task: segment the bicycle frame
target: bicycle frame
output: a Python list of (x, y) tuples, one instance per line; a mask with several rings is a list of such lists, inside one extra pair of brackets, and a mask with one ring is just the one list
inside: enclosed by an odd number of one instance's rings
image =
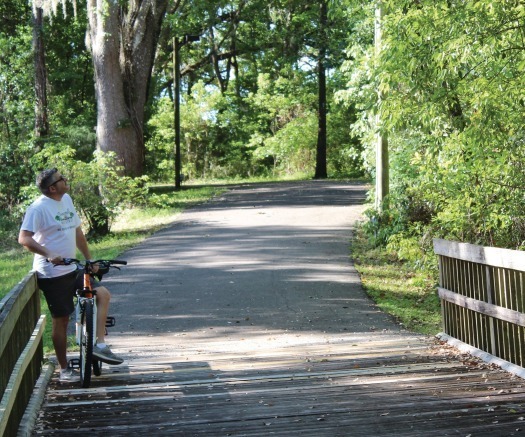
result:
[(77, 323), (77, 340), (80, 347), (80, 373), (81, 385), (85, 388), (90, 387), (92, 367), (99, 369), (98, 363), (94, 366), (93, 348), (95, 347), (97, 336), (96, 332), (97, 326), (96, 290), (93, 289), (91, 282), (91, 266), (93, 263), (86, 261), (84, 265), (83, 278), (83, 288), (77, 291), (77, 312), (78, 316)]
[[(76, 339), (77, 343), (80, 347), (80, 359), (70, 360), (79, 363), (81, 385), (85, 388), (90, 386), (92, 370), (97, 377), (101, 374), (102, 362), (93, 356), (93, 350), (96, 344), (97, 336), (97, 317), (96, 290), (92, 285), (92, 278), (94, 275), (92, 271), (92, 266), (96, 264), (102, 264), (105, 268), (113, 267), (117, 264), (126, 265), (127, 261), (113, 260), (108, 260), (86, 261), (83, 263), (76, 259), (71, 258), (67, 258), (62, 262), (66, 265), (75, 264), (83, 268), (83, 288), (76, 290), (77, 301), (75, 309), (76, 313)], [(106, 320), (106, 327), (110, 326), (114, 326), (114, 318), (108, 317)], [(103, 272), (98, 278), (102, 277)]]
[[(83, 278), (84, 284), (83, 289), (75, 291), (77, 295), (76, 312), (76, 343), (80, 346), (80, 335), (81, 333), (80, 328), (81, 324), (82, 316), (85, 312), (86, 301), (91, 302), (92, 300), (93, 309), (93, 313), (94, 323), (97, 319), (96, 291), (92, 288), (90, 275), (84, 271)], [(97, 325), (95, 322), (93, 325), (93, 346), (95, 345), (97, 336)]]

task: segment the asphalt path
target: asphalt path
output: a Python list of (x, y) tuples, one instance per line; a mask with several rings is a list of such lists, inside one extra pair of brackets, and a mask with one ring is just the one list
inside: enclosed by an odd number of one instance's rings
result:
[(138, 356), (181, 352), (195, 345), (217, 343), (234, 351), (246, 347), (254, 349), (273, 347), (267, 342), (292, 341), (326, 338), (352, 333), (388, 332), (394, 334), (402, 331), (392, 318), (379, 311), (366, 295), (350, 257), (350, 239), (356, 222), (362, 218), (367, 189), (364, 184), (335, 181), (305, 181), (235, 186), (224, 194), (204, 204), (186, 211), (169, 227), (157, 233), (138, 246), (122, 255), (129, 265), (116, 275), (108, 275), (105, 282), (113, 294), (111, 312), (117, 318), (117, 326), (112, 329), (108, 339), (114, 350), (129, 361)]

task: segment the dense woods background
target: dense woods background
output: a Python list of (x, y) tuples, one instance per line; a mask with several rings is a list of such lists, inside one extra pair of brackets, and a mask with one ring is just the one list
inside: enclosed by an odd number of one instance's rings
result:
[[(120, 209), (147, 201), (146, 184), (174, 182), (174, 40), (179, 46), (181, 78), (181, 127), (182, 171), (188, 180), (293, 174), (309, 177), (366, 177), (375, 175), (375, 136), (379, 133), (388, 137), (390, 164), (390, 194), (380, 209), (369, 209), (366, 229), (377, 244), (387, 245), (401, 257), (420, 265), (430, 264), (431, 238), (436, 237), (521, 249), (525, 242), (524, 191), (524, 133), (525, 1), (393, 0), (376, 1), (238, 0), (159, 0), (120, 2), (105, 0), (78, 0), (74, 3), (42, 0), (3, 0), (0, 6), (0, 246), (11, 244), (26, 203), (34, 197), (34, 174), (43, 167), (58, 166), (70, 178), (74, 196), (92, 231), (109, 232), (112, 218)], [(381, 51), (374, 46), (375, 11), (383, 7)]]

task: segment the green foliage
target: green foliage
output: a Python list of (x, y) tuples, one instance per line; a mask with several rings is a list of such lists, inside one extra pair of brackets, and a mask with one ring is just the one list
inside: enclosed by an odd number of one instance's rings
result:
[(150, 134), (148, 141), (146, 143), (146, 169), (153, 181), (174, 181), (175, 175), (175, 146), (173, 102), (169, 98), (165, 97), (156, 102), (155, 112), (148, 122), (148, 127)]
[(352, 125), (355, 121), (355, 108), (347, 108), (334, 102), (331, 104), (332, 110), (328, 115), (327, 119), (328, 129), (327, 149), (328, 163), (328, 174), (335, 177), (342, 177), (359, 178), (367, 175), (363, 163), (364, 146), (358, 137), (354, 136), (352, 132)]
[[(369, 296), (375, 301), (379, 308), (395, 317), (404, 327), (412, 331), (433, 335), (439, 332), (441, 319), (440, 302), (435, 290), (437, 285), (437, 268), (427, 269), (414, 269), (414, 265), (401, 260), (396, 254), (382, 247), (373, 247), (360, 226), (352, 240), (352, 256), (364, 287)], [(412, 251), (417, 254), (417, 247), (412, 248), (407, 243), (405, 254)]]
[[(391, 191), (389, 198), (389, 208), (379, 220), (369, 225), (372, 235), (404, 258), (425, 263), (433, 236), (480, 244), (520, 249), (525, 247), (525, 217), (523, 210), (525, 139), (522, 132), (525, 119), (523, 95), (525, 81), (522, 71), (525, 60), (522, 39), (525, 10), (519, 2), (457, 2), (424, 0), (420, 2), (383, 2), (385, 15), (382, 21), (382, 44), (380, 53), (376, 51), (370, 38), (363, 38), (364, 34), (373, 35), (373, 6), (351, 1), (367, 14), (367, 19), (353, 26), (353, 42), (349, 49), (353, 59), (346, 64), (348, 88), (337, 95), (341, 100), (354, 104), (362, 112), (354, 128), (370, 146), (378, 128), (388, 133), (390, 159)], [(366, 161), (370, 168), (374, 167), (373, 147), (369, 147)], [(381, 105), (377, 105), (378, 92), (382, 93)], [(380, 116), (381, 124), (376, 126), (375, 116)]]
[(108, 233), (115, 218), (125, 207), (144, 204), (147, 196), (147, 177), (133, 178), (123, 175), (123, 168), (116, 164), (116, 158), (114, 154), (97, 152), (93, 161), (86, 163), (78, 160), (68, 171), (71, 176), (72, 192), (77, 207), (88, 223), (89, 231), (92, 235)]
[(32, 178), (32, 174), (28, 169), (28, 155), (33, 152), (33, 145), (29, 143), (23, 144), (16, 146), (8, 143), (2, 145), (0, 142), (0, 160), (2, 163), (2, 168), (0, 172), (0, 200), (1, 210), (7, 214), (13, 213), (21, 199), (20, 187), (29, 184)]
[[(168, 15), (166, 23), (182, 41), (186, 34), (199, 34), (201, 39), (183, 45), (180, 51), (182, 72), (181, 119), (183, 173), (190, 178), (244, 177), (299, 172), (311, 173), (315, 167), (317, 132), (318, 79), (317, 64), (321, 46), (326, 49), (326, 64), (328, 69), (329, 123), (328, 165), (332, 176), (363, 176), (359, 139), (350, 137), (354, 106), (331, 105), (333, 92), (342, 85), (342, 77), (337, 71), (344, 53), (346, 25), (340, 4), (330, 1), (328, 30), (320, 31), (318, 6), (304, 0), (294, 0), (290, 2), (273, 1), (269, 3), (229, 1), (211, 3), (201, 1), (185, 4), (173, 15)], [(170, 133), (172, 122), (171, 110), (167, 97), (165, 102), (155, 101), (148, 129), (147, 154), (148, 171), (155, 180), (170, 182), (173, 178), (173, 137)], [(162, 50), (158, 59), (164, 69), (155, 85), (170, 84), (165, 78), (168, 53)], [(165, 88), (162, 96), (172, 95), (171, 88)]]
[(50, 86), (48, 90), (50, 126), (53, 134), (62, 138), (71, 138), (70, 144), (77, 148), (74, 144), (85, 141), (93, 148), (96, 118), (95, 90), (93, 84), (93, 63), (85, 44), (87, 23), (86, 2), (76, 2), (77, 11), (75, 16), (72, 3), (68, 1), (65, 5), (65, 16), (60, 10), (53, 16), (52, 21), (46, 21), (43, 35), (46, 52), (46, 65)]
[(123, 208), (144, 203), (147, 195), (146, 177), (136, 178), (121, 176), (123, 170), (116, 162), (115, 155), (108, 153), (96, 152), (92, 161), (86, 162), (75, 159), (76, 152), (73, 148), (65, 145), (49, 146), (33, 157), (32, 162), (35, 169), (51, 168), (56, 167), (67, 177), (70, 188), (70, 193), (77, 209), (85, 220), (88, 233), (93, 235), (109, 233), (112, 222)]
[(249, 103), (257, 117), (256, 120), (257, 124), (248, 146), (253, 148), (253, 157), (261, 161), (270, 158), (274, 171), (282, 170), (288, 173), (296, 171), (311, 171), (315, 161), (310, 158), (316, 143), (317, 125), (317, 119), (315, 114), (308, 103), (314, 99), (312, 93), (299, 92), (300, 75), (296, 75), (292, 79), (280, 78), (274, 81), (269, 74), (260, 74), (258, 81), (258, 88), (257, 93), (251, 93), (248, 98)]
[(30, 28), (22, 25), (14, 26), (13, 21), (7, 27), (19, 30), (9, 37), (0, 30), (0, 161), (1, 165), (0, 174), (0, 220), (1, 224), (0, 237), (5, 229), (12, 227), (10, 217), (14, 212), (19, 201), (20, 187), (27, 185), (33, 176), (28, 168), (28, 158), (33, 152), (35, 147), (31, 140), (34, 115), (32, 63)]
[(20, 142), (25, 142), (32, 133), (34, 112), (33, 91), (33, 62), (31, 28), (27, 26), (19, 25), (17, 35), (6, 37), (0, 31), (0, 144), (6, 144), (15, 145)]
[[(269, 174), (280, 175), (297, 173), (312, 173), (315, 165), (315, 149), (317, 138), (317, 115), (315, 111), (315, 87), (305, 87), (306, 74), (297, 73), (290, 78), (283, 77), (273, 80), (270, 74), (259, 74), (257, 92), (250, 93), (244, 98), (239, 98), (230, 93), (221, 93), (218, 89), (205, 86), (201, 81), (194, 84), (190, 94), (183, 95), (181, 111), (181, 129), (182, 171), (188, 179), (201, 179), (254, 176)], [(168, 182), (174, 179), (174, 155), (173, 102), (165, 96), (156, 103), (156, 109), (147, 125), (150, 133), (147, 144), (147, 168), (153, 180)], [(334, 105), (335, 110), (329, 115), (329, 160), (333, 174), (341, 176), (363, 176), (360, 143), (350, 137), (350, 128), (345, 115), (351, 118), (351, 111), (339, 105)]]

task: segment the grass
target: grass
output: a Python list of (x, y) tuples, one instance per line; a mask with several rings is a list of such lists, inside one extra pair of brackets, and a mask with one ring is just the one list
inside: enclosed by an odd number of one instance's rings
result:
[(32, 267), (32, 261), (33, 257), (19, 248), (16, 248), (0, 253), (0, 299), (28, 274)]
[(431, 273), (416, 270), (410, 266), (397, 260), (395, 255), (388, 253), (384, 248), (371, 247), (362, 230), (358, 229), (352, 243), (352, 255), (356, 268), (360, 275), (363, 286), (368, 294), (381, 310), (395, 317), (397, 321), (409, 330), (418, 333), (434, 335), (441, 331), (441, 312), (439, 299), (436, 292), (437, 278)]

